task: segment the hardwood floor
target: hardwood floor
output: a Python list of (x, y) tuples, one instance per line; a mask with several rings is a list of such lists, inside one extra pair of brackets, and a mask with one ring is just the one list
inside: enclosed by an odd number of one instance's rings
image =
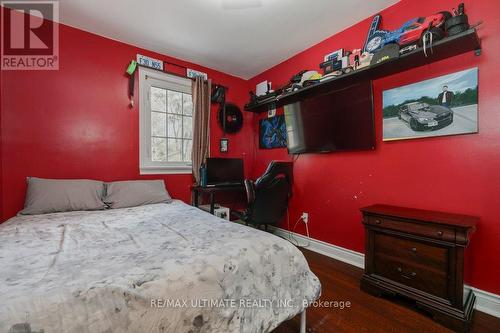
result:
[[(307, 332), (322, 333), (333, 332), (338, 333), (347, 332), (360, 333), (358, 332), (383, 333), (393, 332), (438, 333), (447, 333), (451, 331), (436, 323), (424, 313), (416, 311), (410, 302), (397, 298), (391, 301), (386, 298), (378, 298), (363, 292), (359, 289), (359, 282), (363, 272), (361, 269), (313, 252), (303, 249), (302, 251), (307, 259), (311, 269), (318, 277), (322, 284), (322, 292), (321, 301), (349, 301), (352, 305), (348, 308), (308, 308), (307, 313)], [(500, 324), (500, 319), (480, 312), (476, 311), (473, 321), (472, 333), (499, 332)], [(300, 315), (282, 324), (272, 333), (295, 333), (299, 332)]]

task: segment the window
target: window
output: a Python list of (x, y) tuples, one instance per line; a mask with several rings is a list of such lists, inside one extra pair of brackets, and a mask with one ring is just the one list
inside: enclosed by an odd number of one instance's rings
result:
[(166, 173), (191, 173), (191, 162), (193, 119), (193, 108), (191, 92), (192, 81), (186, 78), (182, 78), (152, 70), (140, 68), (139, 73), (140, 79), (139, 83), (140, 93), (140, 164), (141, 174)]

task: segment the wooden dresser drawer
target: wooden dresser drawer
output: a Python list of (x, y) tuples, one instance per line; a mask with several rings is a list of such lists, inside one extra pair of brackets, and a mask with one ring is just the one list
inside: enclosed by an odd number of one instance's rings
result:
[(445, 273), (447, 272), (448, 256), (448, 248), (427, 244), (422, 242), (409, 240), (404, 238), (396, 237), (376, 232), (374, 235), (374, 249), (375, 253), (380, 254), (397, 257), (401, 260), (416, 264), (417, 265), (423, 265), (432, 269)]
[(423, 265), (414, 264), (414, 262), (403, 260), (397, 257), (379, 253), (374, 256), (374, 273), (391, 280), (433, 295), (443, 298), (447, 298), (447, 275), (444, 271), (429, 269)]
[(366, 223), (372, 225), (382, 227), (388, 229), (394, 230), (421, 236), (453, 242), (455, 241), (455, 230), (441, 225), (437, 226), (426, 224), (421, 224), (390, 219), (389, 218), (381, 217), (370, 216), (365, 218)]

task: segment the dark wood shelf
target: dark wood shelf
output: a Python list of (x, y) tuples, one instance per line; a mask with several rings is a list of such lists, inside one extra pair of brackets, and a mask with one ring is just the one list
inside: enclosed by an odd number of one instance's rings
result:
[(468, 52), (475, 51), (478, 56), (481, 49), (480, 40), (475, 29), (470, 29), (462, 33), (444, 39), (434, 43), (432, 50), (427, 49), (427, 57), (424, 55), (423, 48), (420, 47), (413, 51), (403, 55), (396, 59), (389, 60), (385, 62), (360, 69), (296, 91), (266, 99), (258, 103), (245, 105), (245, 110), (256, 113), (267, 112), (269, 106), (275, 105), (277, 107), (296, 102), (316, 94), (339, 89), (363, 80), (373, 80), (377, 79), (448, 58)]
[(256, 112), (257, 113), (266, 112), (267, 110), (266, 106), (269, 107), (273, 105), (273, 103), (277, 103), (277, 98), (276, 96), (272, 96), (262, 100), (257, 103), (251, 104), (250, 103), (246, 104), (244, 108), (245, 108), (246, 111)]

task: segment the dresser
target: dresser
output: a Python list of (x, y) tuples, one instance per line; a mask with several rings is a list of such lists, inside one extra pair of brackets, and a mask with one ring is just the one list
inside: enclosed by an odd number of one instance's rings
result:
[(446, 213), (384, 205), (373, 205), (361, 209), (365, 231), (365, 272), (361, 280), (361, 290), (379, 296), (386, 294), (403, 296), (415, 300), (416, 306), (429, 312), (436, 321), (457, 332), (467, 332), (470, 327), (474, 309), (475, 297), (472, 291), (464, 293), (463, 273), (464, 269), (464, 252), (475, 229), (479, 219), (473, 216)]

